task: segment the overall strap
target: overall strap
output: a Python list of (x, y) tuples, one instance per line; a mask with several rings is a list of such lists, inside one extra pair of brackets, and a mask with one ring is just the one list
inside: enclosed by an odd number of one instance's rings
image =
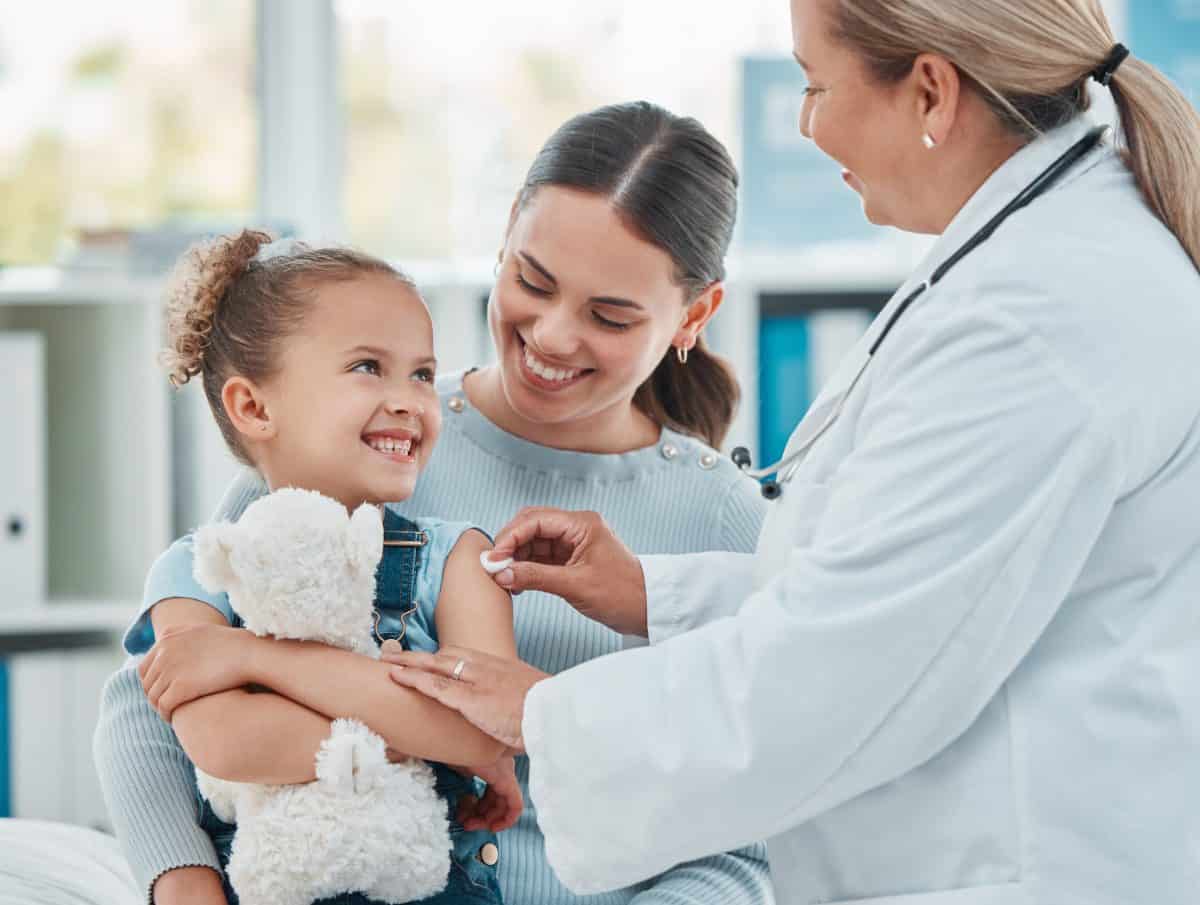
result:
[(387, 609), (400, 612), (402, 621), (416, 606), (416, 583), (423, 551), (428, 542), (428, 536), (414, 523), (385, 506), (383, 510), (384, 545), (382, 557), (376, 572), (376, 612)]

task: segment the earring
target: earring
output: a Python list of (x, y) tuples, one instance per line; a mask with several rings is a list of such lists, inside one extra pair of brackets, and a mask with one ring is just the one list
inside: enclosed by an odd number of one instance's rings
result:
[(937, 143), (931, 135), (927, 132), (922, 135), (922, 141), (926, 149), (931, 150), (935, 149), (937, 147)]
[(685, 365), (688, 360), (688, 348), (681, 346), (676, 347), (677, 360), (681, 365)]

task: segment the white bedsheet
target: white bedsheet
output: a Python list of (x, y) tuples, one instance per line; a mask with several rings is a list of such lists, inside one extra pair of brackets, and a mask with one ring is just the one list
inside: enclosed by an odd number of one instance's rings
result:
[(143, 900), (116, 840), (95, 830), (67, 824), (23, 819), (0, 819), (0, 905), (141, 905)]

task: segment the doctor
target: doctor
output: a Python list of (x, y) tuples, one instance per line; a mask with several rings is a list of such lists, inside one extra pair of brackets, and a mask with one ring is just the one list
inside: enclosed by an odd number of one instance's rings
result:
[[(394, 655), (394, 680), (434, 696), (531, 757), (531, 785), (552, 866), (573, 890), (591, 892), (635, 882), (678, 862), (766, 837), (780, 903), (852, 902), (867, 905), (1194, 905), (1200, 885), (1200, 118), (1160, 73), (1117, 44), (1096, 0), (792, 0), (795, 53), (809, 80), (800, 130), (842, 166), (870, 221), (942, 237), (826, 387), (794, 435), (757, 553), (634, 558), (595, 514), (525, 511), (499, 536), (496, 548), (519, 561), (496, 577), (505, 587), (548, 589), (611, 628), (648, 637), (652, 645), (591, 661), (552, 678), (466, 650)], [(1084, 117), (1091, 80), (1111, 91), (1122, 121), (1119, 149)]]

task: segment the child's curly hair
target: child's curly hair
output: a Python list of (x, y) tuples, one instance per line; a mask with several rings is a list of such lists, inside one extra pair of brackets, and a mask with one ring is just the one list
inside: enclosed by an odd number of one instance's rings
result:
[(165, 314), (167, 346), (160, 357), (172, 385), (179, 387), (200, 374), (208, 404), (230, 450), (242, 463), (253, 465), (220, 399), (225, 382), (236, 374), (259, 382), (271, 376), (277, 368), (279, 342), (299, 329), (314, 297), (311, 291), (323, 283), (349, 280), (369, 274), (387, 274), (415, 291), (413, 280), (384, 261), (357, 251), (343, 248), (312, 248), (298, 241), (264, 257), (259, 252), (273, 240), (267, 232), (247, 229), (236, 235), (222, 236), (193, 245), (178, 261), (168, 282)]

